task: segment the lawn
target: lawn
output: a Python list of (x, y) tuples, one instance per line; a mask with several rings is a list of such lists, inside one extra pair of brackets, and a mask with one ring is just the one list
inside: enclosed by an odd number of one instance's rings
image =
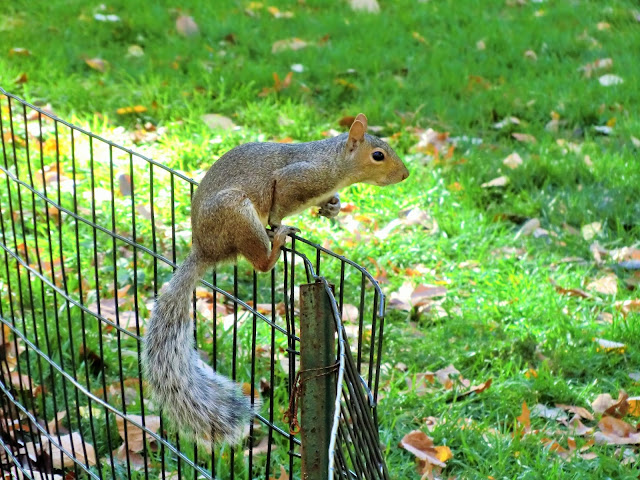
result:
[[(440, 478), (479, 479), (632, 479), (640, 474), (635, 426), (640, 415), (640, 320), (637, 288), (640, 283), (640, 117), (640, 65), (635, 47), (640, 44), (640, 8), (636, 1), (505, 0), (380, 1), (380, 14), (352, 10), (348, 3), (311, 0), (268, 2), (149, 2), (143, 7), (127, 1), (97, 2), (29, 0), (5, 4), (0, 20), (0, 87), (111, 140), (125, 144), (198, 180), (214, 160), (233, 146), (249, 141), (309, 141), (343, 130), (348, 117), (362, 112), (405, 160), (412, 174), (406, 182), (389, 188), (358, 185), (345, 190), (342, 201), (354, 206), (333, 221), (301, 215), (287, 222), (302, 229), (302, 235), (362, 264), (376, 276), (388, 297), (380, 407), (380, 433), (392, 479), (420, 478), (413, 455), (398, 445), (406, 434), (419, 429), (452, 451)], [(622, 390), (630, 396), (614, 413), (628, 425), (613, 431), (596, 398), (605, 393), (616, 399)], [(558, 404), (587, 409), (568, 411), (555, 409)], [(464, 394), (491, 378), (488, 388)], [(189, 205), (183, 204), (177, 215), (185, 216)], [(592, 433), (576, 428), (580, 420)], [(188, 250), (186, 239), (177, 257)]]

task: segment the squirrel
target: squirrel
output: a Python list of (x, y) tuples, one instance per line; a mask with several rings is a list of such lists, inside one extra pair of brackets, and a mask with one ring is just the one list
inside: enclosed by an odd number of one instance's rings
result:
[(296, 144), (266, 143), (249, 143), (238, 146), (227, 152), (210, 167), (193, 196), (191, 208), (192, 244), (191, 250), (155, 303), (146, 331), (143, 348), (142, 365), (153, 399), (180, 432), (209, 449), (217, 442), (236, 444), (242, 440), (244, 429), (254, 416), (257, 408), (234, 381), (215, 372), (201, 361), (194, 346), (193, 324), (189, 311), (193, 291), (207, 268), (236, 259), (238, 255), (245, 257), (258, 272), (267, 272), (273, 268), (289, 235), (300, 230), (281, 224), (283, 218), (313, 206), (320, 206), (319, 215), (334, 218), (340, 211), (339, 190), (358, 182), (382, 186), (398, 183), (409, 177), (409, 171), (391, 147), (381, 139), (366, 133), (368, 120), (364, 114), (358, 114), (348, 132), (328, 139)]

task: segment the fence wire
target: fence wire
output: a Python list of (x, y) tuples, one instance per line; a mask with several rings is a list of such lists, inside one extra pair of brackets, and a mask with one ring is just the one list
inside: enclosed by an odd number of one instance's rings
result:
[[(384, 323), (384, 298), (375, 280), (360, 265), (296, 235), (273, 272), (257, 275), (246, 262), (218, 268), (203, 280), (193, 296), (194, 335), (202, 360), (243, 385), (246, 394), (263, 402), (255, 421), (248, 428), (242, 449), (220, 446), (209, 453), (172, 432), (148, 397), (140, 366), (141, 339), (156, 295), (190, 245), (189, 206), (196, 184), (189, 176), (64, 121), (0, 89), (0, 130), (2, 142), (0, 165), (0, 285), (0, 467), (6, 478), (53, 479), (82, 478), (107, 479), (133, 478), (158, 479), (206, 478), (243, 479), (300, 478), (300, 441), (283, 419), (299, 368), (298, 284), (322, 280), (332, 301), (337, 336), (338, 384), (330, 449), (332, 478), (346, 479), (389, 479), (379, 443), (376, 413)], [(334, 297), (329, 281), (337, 286)]]

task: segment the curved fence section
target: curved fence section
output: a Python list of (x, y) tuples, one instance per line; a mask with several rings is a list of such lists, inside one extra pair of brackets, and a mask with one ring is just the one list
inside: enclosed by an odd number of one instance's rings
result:
[(196, 345), (204, 362), (243, 385), (245, 393), (263, 404), (253, 424), (248, 427), (242, 449), (221, 446), (210, 453), (183, 439), (172, 430), (149, 397), (140, 366), (141, 341), (153, 301), (190, 245), (189, 205), (196, 183), (184, 174), (68, 123), (0, 89), (0, 349), (0, 468), (15, 478), (127, 478), (164, 479), (201, 478), (244, 479), (301, 478), (301, 441), (297, 433), (296, 386), (300, 370), (299, 285), (321, 281), (328, 297), (336, 336), (335, 364), (330, 374), (336, 386), (331, 412), (331, 436), (328, 445), (331, 478), (388, 479), (378, 440), (376, 413), (384, 319), (384, 298), (375, 280), (358, 264), (296, 235), (273, 272), (257, 275), (246, 262), (220, 267), (206, 276), (194, 293), (192, 310)]

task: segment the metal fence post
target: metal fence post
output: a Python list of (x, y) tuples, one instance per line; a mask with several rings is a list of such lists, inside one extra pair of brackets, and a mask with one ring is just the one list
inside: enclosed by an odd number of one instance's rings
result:
[(300, 399), (301, 415), (301, 463), (303, 480), (328, 480), (329, 454), (328, 450), (333, 418), (336, 389), (336, 378), (330, 367), (336, 363), (335, 336), (335, 327), (330, 299), (322, 282), (300, 285), (300, 315), (301, 395)]

